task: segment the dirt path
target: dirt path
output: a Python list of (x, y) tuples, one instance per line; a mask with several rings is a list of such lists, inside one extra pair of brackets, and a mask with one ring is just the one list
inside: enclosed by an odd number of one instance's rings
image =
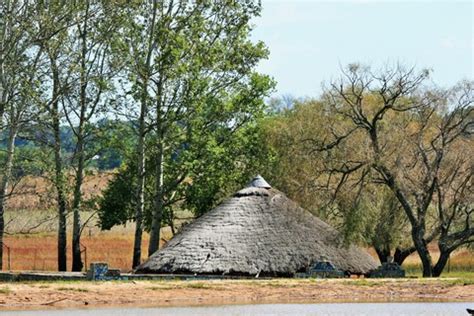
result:
[(386, 301), (474, 301), (474, 282), (455, 279), (440, 279), (418, 280), (414, 279), (390, 280), (363, 279), (359, 280), (308, 280), (280, 279), (278, 280), (242, 280), (236, 281), (224, 280), (202, 281), (124, 281), (100, 282), (6, 283), (0, 284), (0, 310), (15, 309), (78, 308), (82, 307), (125, 306), (171, 306), (258, 303), (294, 303)]

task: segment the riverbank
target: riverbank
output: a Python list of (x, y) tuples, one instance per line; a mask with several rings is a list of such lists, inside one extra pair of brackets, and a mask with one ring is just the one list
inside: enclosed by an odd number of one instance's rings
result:
[(429, 302), (441, 301), (460, 302), (474, 301), (474, 281), (470, 279), (449, 279), (307, 279), (241, 280), (177, 281), (127, 281), (87, 282), (81, 281), (5, 283), (0, 283), (0, 310), (44, 309), (55, 308), (106, 307), (115, 306), (193, 306), (226, 304), (309, 303), (342, 302)]

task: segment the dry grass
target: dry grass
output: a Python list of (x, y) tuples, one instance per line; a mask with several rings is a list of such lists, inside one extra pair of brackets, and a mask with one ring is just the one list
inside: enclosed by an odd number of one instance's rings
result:
[[(56, 235), (57, 219), (54, 207), (54, 191), (48, 181), (42, 178), (25, 177), (19, 187), (19, 191), (23, 194), (15, 195), (9, 200), (5, 216), (7, 225), (6, 230), (9, 234), (5, 236), (4, 242), (10, 248), (11, 264), (11, 270), (36, 270), (53, 271), (57, 269), (57, 239)], [(83, 232), (82, 243), (87, 250), (87, 263), (101, 261), (108, 262), (111, 267), (120, 269), (124, 272), (131, 269), (134, 232), (134, 224), (124, 227), (116, 227), (109, 231), (101, 231), (95, 226), (96, 221), (92, 220)], [(453, 254), (445, 270), (444, 276), (467, 277), (471, 278), (474, 274), (474, 254), (472, 250), (463, 249)], [(110, 173), (100, 173), (87, 176), (83, 190), (86, 198), (98, 195), (114, 174)], [(412, 254), (403, 265), (409, 276), (421, 276), (421, 265), (417, 254)], [(144, 233), (142, 245), (143, 259), (147, 256), (148, 235)], [(430, 249), (435, 261), (439, 255), (436, 244), (431, 244)], [(172, 238), (169, 228), (164, 228), (161, 235), (166, 239)], [(5, 248), (3, 266), (8, 269), (8, 256)], [(68, 251), (68, 270), (71, 265), (70, 251)], [(71, 243), (71, 232), (67, 235), (69, 248)], [(83, 213), (83, 219), (87, 218), (89, 214)], [(83, 260), (85, 261), (86, 252), (83, 252)], [(188, 217), (192, 214), (186, 213), (183, 217)], [(368, 251), (375, 257), (375, 251)], [(42, 223), (36, 227), (37, 223)]]
[[(453, 253), (446, 266), (442, 276), (463, 277), (467, 274), (474, 274), (474, 251), (464, 248)], [(407, 258), (403, 266), (409, 276), (411, 275), (416, 276), (421, 276), (422, 269), (420, 260), (417, 254), (413, 254)], [(433, 260), (435, 263), (439, 256), (439, 252), (436, 248), (432, 248), (431, 251), (433, 258)]]
[[(108, 262), (111, 267), (121, 269), (122, 272), (130, 271), (133, 246), (133, 225), (125, 227), (116, 227), (110, 231), (101, 231), (96, 228), (92, 228), (85, 231), (82, 239), (82, 243), (87, 249), (87, 263), (94, 262)], [(57, 255), (56, 250), (57, 240), (54, 232), (25, 235), (11, 235), (5, 237), (5, 242), (11, 249), (11, 270), (36, 270), (53, 271), (57, 269)], [(463, 249), (453, 254), (443, 276), (454, 276), (464, 277), (468, 274), (472, 275), (474, 270), (474, 253), (468, 249)], [(404, 266), (409, 276), (417, 276), (421, 275), (420, 263), (417, 255), (415, 254), (408, 258)], [(147, 254), (147, 248), (149, 237), (145, 232), (142, 244), (142, 252), (144, 259)], [(165, 239), (170, 239), (171, 233), (168, 228), (163, 228), (162, 233)], [(4, 267), (8, 268), (7, 261), (8, 259), (5, 252), (4, 261)], [(71, 264), (70, 253), (68, 251), (68, 264), (69, 270)], [(433, 248), (434, 258), (439, 255)], [(71, 242), (69, 233), (68, 245)], [(83, 253), (83, 261), (85, 258), (85, 253)]]
[(70, 287), (60, 287), (56, 289), (59, 291), (76, 292), (89, 292), (89, 290), (84, 288)]
[[(15, 193), (8, 201), (5, 214), (6, 230), (3, 266), (9, 268), (7, 248), (10, 248), (10, 270), (35, 270), (52, 271), (57, 270), (57, 213), (56, 215), (54, 189), (49, 181), (40, 177), (25, 177), (17, 186)], [(100, 231), (96, 225), (98, 220), (94, 217), (85, 228), (81, 240), (83, 247), (83, 261), (87, 263), (101, 261), (108, 262), (111, 267), (127, 271), (131, 270), (134, 232), (134, 224), (126, 227), (116, 227), (109, 231)], [(112, 172), (96, 173), (86, 176), (83, 188), (84, 199), (100, 195), (102, 189), (106, 187), (107, 183), (113, 176)], [(142, 244), (142, 256), (146, 259), (148, 240), (148, 234), (144, 233)], [(71, 269), (71, 232), (68, 231), (68, 269)], [(80, 214), (84, 222), (90, 217), (90, 213), (84, 212)], [(168, 229), (163, 229), (163, 238), (170, 239)], [(72, 217), (68, 216), (69, 231), (72, 223)]]
[[(92, 262), (108, 262), (110, 267), (117, 268), (124, 272), (131, 270), (132, 255), (133, 247), (133, 226), (128, 227), (117, 227), (110, 231), (101, 231), (94, 229), (85, 232), (81, 242), (87, 251), (83, 253), (83, 261)], [(14, 235), (5, 237), (5, 243), (10, 247), (11, 265), (11, 270), (33, 270), (52, 271), (57, 270), (57, 236), (53, 233), (40, 233), (42, 234), (24, 235)], [(145, 233), (143, 237), (142, 246), (142, 253), (144, 258), (146, 258), (149, 235)], [(3, 265), (8, 269), (8, 258), (5, 252)], [(68, 250), (68, 268), (70, 271), (71, 265), (71, 254)], [(170, 233), (164, 228), (163, 233), (166, 237)], [(68, 235), (68, 246), (71, 242), (71, 234)]]
[[(12, 210), (42, 210), (54, 207), (55, 199), (55, 191), (51, 182), (43, 177), (25, 176), (15, 187), (14, 195), (7, 201), (7, 209)], [(101, 190), (105, 188), (107, 184), (112, 178), (114, 174), (113, 172), (94, 172), (91, 174), (86, 175), (82, 190), (85, 200), (101, 194)], [(69, 177), (69, 179), (72, 185), (73, 176)]]

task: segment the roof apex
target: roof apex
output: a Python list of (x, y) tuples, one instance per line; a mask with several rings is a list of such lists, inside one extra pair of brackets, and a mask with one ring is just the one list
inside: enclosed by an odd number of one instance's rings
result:
[(248, 187), (253, 187), (260, 188), (271, 189), (271, 186), (261, 175), (257, 175), (257, 176), (253, 178), (247, 186)]

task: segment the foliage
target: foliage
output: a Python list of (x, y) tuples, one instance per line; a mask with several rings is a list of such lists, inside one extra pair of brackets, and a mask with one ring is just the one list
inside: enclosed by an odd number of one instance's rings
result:
[(472, 83), (462, 82), (446, 91), (422, 85), (428, 74), (424, 71), (417, 73), (399, 66), (372, 73), (369, 68), (350, 64), (340, 81), (333, 82), (319, 99), (297, 101), (292, 107), (274, 112), (264, 125), (268, 145), (277, 153), (277, 163), (272, 174), (272, 180), (308, 209), (339, 226), (347, 240), (369, 243), (376, 249), (381, 261), (392, 255), (400, 264), (411, 253), (417, 250), (412, 237), (412, 228), (423, 230), (423, 243), (439, 240), (439, 247), (445, 249), (444, 256), (433, 269), (437, 274), (446, 262), (446, 255), (458, 247), (472, 242), (472, 202), (469, 197), (472, 191), (472, 132), (469, 128), (472, 124)]
[[(163, 224), (173, 225), (175, 210), (182, 208), (187, 208), (199, 216), (206, 212), (235, 190), (243, 186), (256, 174), (271, 163), (271, 156), (263, 144), (262, 135), (257, 124), (253, 123), (234, 131), (229, 128), (219, 129), (211, 133), (207, 129), (205, 138), (201, 136), (195, 139), (196, 143), (186, 143), (166, 162), (171, 174), (181, 174), (183, 166), (191, 170), (179, 189), (168, 195), (165, 205), (164, 220)], [(103, 196), (99, 203), (99, 226), (103, 229), (109, 229), (116, 225), (123, 225), (135, 219), (136, 196), (132, 190), (136, 182), (136, 160), (131, 157), (117, 173), (104, 191)], [(150, 230), (153, 203), (153, 189), (156, 183), (154, 177), (147, 177), (146, 183), (145, 216), (145, 229)], [(153, 160), (147, 159), (147, 166), (151, 171), (155, 168)], [(166, 178), (165, 182), (170, 183), (173, 179)]]

